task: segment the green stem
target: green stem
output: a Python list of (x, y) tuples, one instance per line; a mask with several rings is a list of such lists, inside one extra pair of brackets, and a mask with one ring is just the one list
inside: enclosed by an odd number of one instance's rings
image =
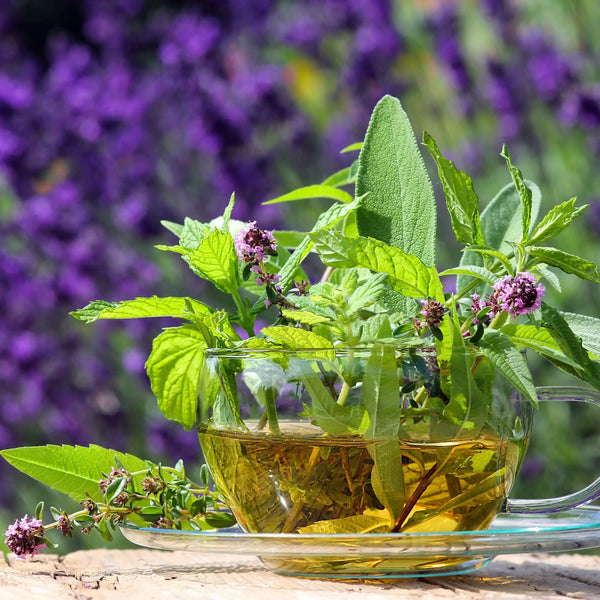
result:
[(239, 322), (241, 326), (246, 332), (250, 336), (254, 336), (254, 321), (247, 311), (242, 299), (241, 298), (238, 290), (235, 290), (232, 295), (234, 301), (238, 310), (239, 318)]
[(281, 435), (281, 431), (279, 426), (276, 405), (276, 394), (274, 388), (270, 387), (266, 390), (265, 397), (265, 408), (269, 425), (269, 429), (272, 434), (277, 435)]

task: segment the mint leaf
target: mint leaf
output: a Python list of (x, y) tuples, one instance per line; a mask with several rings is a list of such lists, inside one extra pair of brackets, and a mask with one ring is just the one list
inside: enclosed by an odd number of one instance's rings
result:
[(385, 533), (389, 531), (390, 521), (388, 517), (384, 511), (382, 515), (374, 514), (366, 514), (356, 515), (329, 520), (319, 521), (307, 526), (299, 528), (298, 531), (303, 534), (354, 534), (377, 533)]
[[(378, 103), (373, 111), (359, 159), (356, 187), (356, 196), (360, 198), (356, 214), (358, 233), (363, 236), (377, 239), (418, 257), (426, 266), (435, 265), (436, 231), (437, 220), (434, 191), (409, 120), (398, 99), (386, 95)], [(392, 310), (406, 310), (408, 302), (391, 291), (385, 297), (385, 304)]]
[(530, 227), (532, 220), (532, 192), (528, 187), (519, 169), (513, 165), (511, 157), (506, 146), (507, 145), (503, 145), (501, 156), (505, 158), (515, 186), (518, 192), (522, 207), (522, 228), (520, 240), (523, 243), (529, 239)]
[[(484, 238), (488, 248), (499, 251), (504, 254), (509, 254), (513, 250), (509, 243), (518, 241), (522, 235), (522, 215), (523, 209), (520, 197), (514, 184), (512, 183), (504, 187), (500, 191), (481, 213), (481, 225)], [(541, 203), (541, 193), (538, 187), (531, 181), (525, 181), (532, 194), (531, 220), (535, 223)], [(460, 265), (469, 265), (484, 266), (484, 259), (478, 254), (468, 251), (463, 254)], [(457, 291), (459, 292), (470, 283), (470, 279), (466, 279), (460, 274), (457, 278)], [(478, 290), (482, 295), (482, 289)]]
[(576, 198), (573, 198), (561, 204), (555, 206), (547, 213), (533, 232), (528, 243), (533, 245), (554, 237), (570, 225), (572, 221), (583, 213), (589, 205), (584, 205), (580, 207), (575, 207)]
[(276, 342), (288, 348), (299, 349), (329, 349), (333, 347), (330, 341), (316, 333), (295, 327), (287, 326), (274, 326), (262, 329), (263, 334)]
[(333, 199), (343, 203), (351, 203), (355, 199), (345, 191), (333, 186), (327, 185), (312, 185), (297, 189), (269, 201), (263, 202), (263, 205), (267, 205), (284, 202), (308, 199), (313, 198), (324, 198)]
[(440, 152), (436, 143), (426, 131), (423, 139), (438, 167), (438, 174), (443, 187), (447, 208), (451, 218), (451, 223), (458, 243), (485, 245), (480, 223), (479, 200), (474, 190), (472, 179), (463, 172), (456, 168), (453, 162), (445, 158)]
[(230, 294), (237, 291), (239, 285), (238, 276), (238, 261), (231, 235), (218, 230), (212, 230), (199, 244), (195, 250), (185, 258), (194, 272), (213, 283), (217, 288), (226, 293)]
[(498, 330), (488, 329), (478, 344), (495, 368), (507, 378), (532, 404), (537, 405), (537, 394), (526, 359), (519, 349), (515, 346), (509, 337)]
[(169, 221), (165, 220), (161, 220), (160, 222), (162, 226), (166, 228), (169, 231), (173, 233), (178, 237), (180, 237), (180, 235), (183, 229), (183, 225)]
[(103, 473), (108, 474), (113, 466), (117, 466), (114, 457), (128, 470), (132, 472), (147, 470), (147, 462), (131, 455), (93, 445), (88, 447), (64, 445), (62, 446), (50, 445), (15, 448), (2, 450), (0, 453), (7, 462), (22, 472), (79, 502), (88, 495), (97, 502), (103, 498), (98, 485)]
[(191, 325), (184, 325), (180, 327), (167, 329), (154, 339), (151, 353), (146, 364), (146, 368), (152, 389), (158, 400), (159, 408), (167, 418), (181, 423), (188, 430), (195, 424), (201, 378), (204, 371), (206, 342), (203, 334)]
[(211, 230), (210, 226), (208, 224), (186, 217), (184, 221), (183, 227), (179, 235), (180, 241), (180, 245), (189, 250), (195, 250), (203, 239), (208, 235)]
[(410, 298), (423, 298), (430, 297), (444, 302), (443, 287), (435, 268), (426, 266), (417, 256), (411, 255), (397, 248), (375, 239), (361, 237), (355, 238), (349, 238), (333, 232), (324, 230), (309, 234), (324, 264), (336, 267), (364, 267), (376, 272), (389, 274), (389, 283), (393, 289)]
[(559, 268), (566, 273), (576, 275), (580, 278), (595, 281), (593, 282), (600, 283), (600, 274), (595, 264), (587, 260), (551, 247), (530, 247), (529, 250), (531, 256), (548, 265)]
[(70, 313), (74, 317), (87, 323), (91, 323), (101, 319), (125, 319), (159, 317), (171, 317), (189, 319), (189, 313), (185, 302), (189, 302), (195, 313), (210, 315), (211, 309), (203, 303), (190, 298), (167, 297), (161, 298), (156, 296), (147, 298), (140, 298), (114, 303), (103, 301), (94, 301), (83, 308)]

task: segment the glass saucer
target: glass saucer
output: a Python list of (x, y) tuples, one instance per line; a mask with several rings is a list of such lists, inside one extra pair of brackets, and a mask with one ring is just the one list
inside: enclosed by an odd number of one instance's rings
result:
[(600, 507), (588, 506), (559, 513), (534, 515), (500, 514), (488, 529), (480, 531), (433, 533), (315, 534), (290, 534), (246, 533), (236, 528), (224, 530), (199, 532), (122, 526), (121, 531), (128, 540), (142, 546), (160, 549), (251, 555), (258, 556), (269, 569), (287, 575), (314, 577), (375, 579), (461, 574), (486, 566), (495, 556), (503, 554), (541, 552), (560, 552), (600, 547)]

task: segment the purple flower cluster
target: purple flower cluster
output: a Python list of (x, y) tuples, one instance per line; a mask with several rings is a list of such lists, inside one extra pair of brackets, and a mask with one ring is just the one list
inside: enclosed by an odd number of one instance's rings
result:
[[(472, 301), (471, 310), (475, 316), (485, 308), (490, 308), (485, 316), (485, 323), (503, 311), (514, 317), (532, 312), (540, 308), (545, 289), (534, 276), (527, 272), (521, 272), (514, 277), (507, 275), (495, 283), (492, 293), (488, 295), (487, 300), (481, 300), (476, 293), (471, 296)], [(477, 325), (478, 321), (476, 317), (474, 321)]]
[(273, 256), (277, 254), (276, 247), (276, 240), (273, 236), (271, 231), (259, 229), (256, 225), (256, 221), (250, 221), (247, 226), (239, 231), (235, 240), (235, 248), (239, 260), (245, 264), (245, 272), (252, 272), (256, 274), (255, 283), (260, 286), (266, 285), (269, 297), (265, 301), (267, 307), (280, 300), (282, 290), (277, 284), (280, 279), (279, 274), (268, 272), (265, 262), (267, 255)]
[(28, 556), (32, 556), (38, 553), (40, 549), (46, 546), (43, 538), (44, 534), (44, 528), (40, 519), (25, 516), (17, 520), (9, 526), (5, 533), (5, 544), (16, 556), (22, 558)]
[(446, 312), (446, 309), (442, 303), (433, 299), (421, 299), (421, 305), (422, 307), (418, 317), (414, 323), (418, 331), (422, 331), (426, 328), (438, 328)]

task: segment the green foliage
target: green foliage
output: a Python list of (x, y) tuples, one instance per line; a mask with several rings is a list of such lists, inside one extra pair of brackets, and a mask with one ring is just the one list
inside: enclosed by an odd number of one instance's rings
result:
[(48, 445), (7, 449), (0, 451), (0, 455), (14, 467), (33, 478), (70, 497), (78, 503), (88, 497), (98, 501), (103, 497), (98, 484), (103, 475), (110, 472), (111, 468), (119, 464), (132, 471), (146, 470), (146, 462), (134, 456), (92, 445), (88, 447), (64, 445)]
[[(360, 235), (376, 239), (417, 257), (427, 266), (432, 266), (435, 262), (436, 234), (436, 207), (433, 189), (410, 123), (398, 99), (385, 95), (374, 109), (360, 154), (356, 186), (356, 196), (360, 199), (357, 211), (357, 226)], [(393, 310), (403, 310), (408, 303), (393, 292), (386, 297), (387, 306)]]

